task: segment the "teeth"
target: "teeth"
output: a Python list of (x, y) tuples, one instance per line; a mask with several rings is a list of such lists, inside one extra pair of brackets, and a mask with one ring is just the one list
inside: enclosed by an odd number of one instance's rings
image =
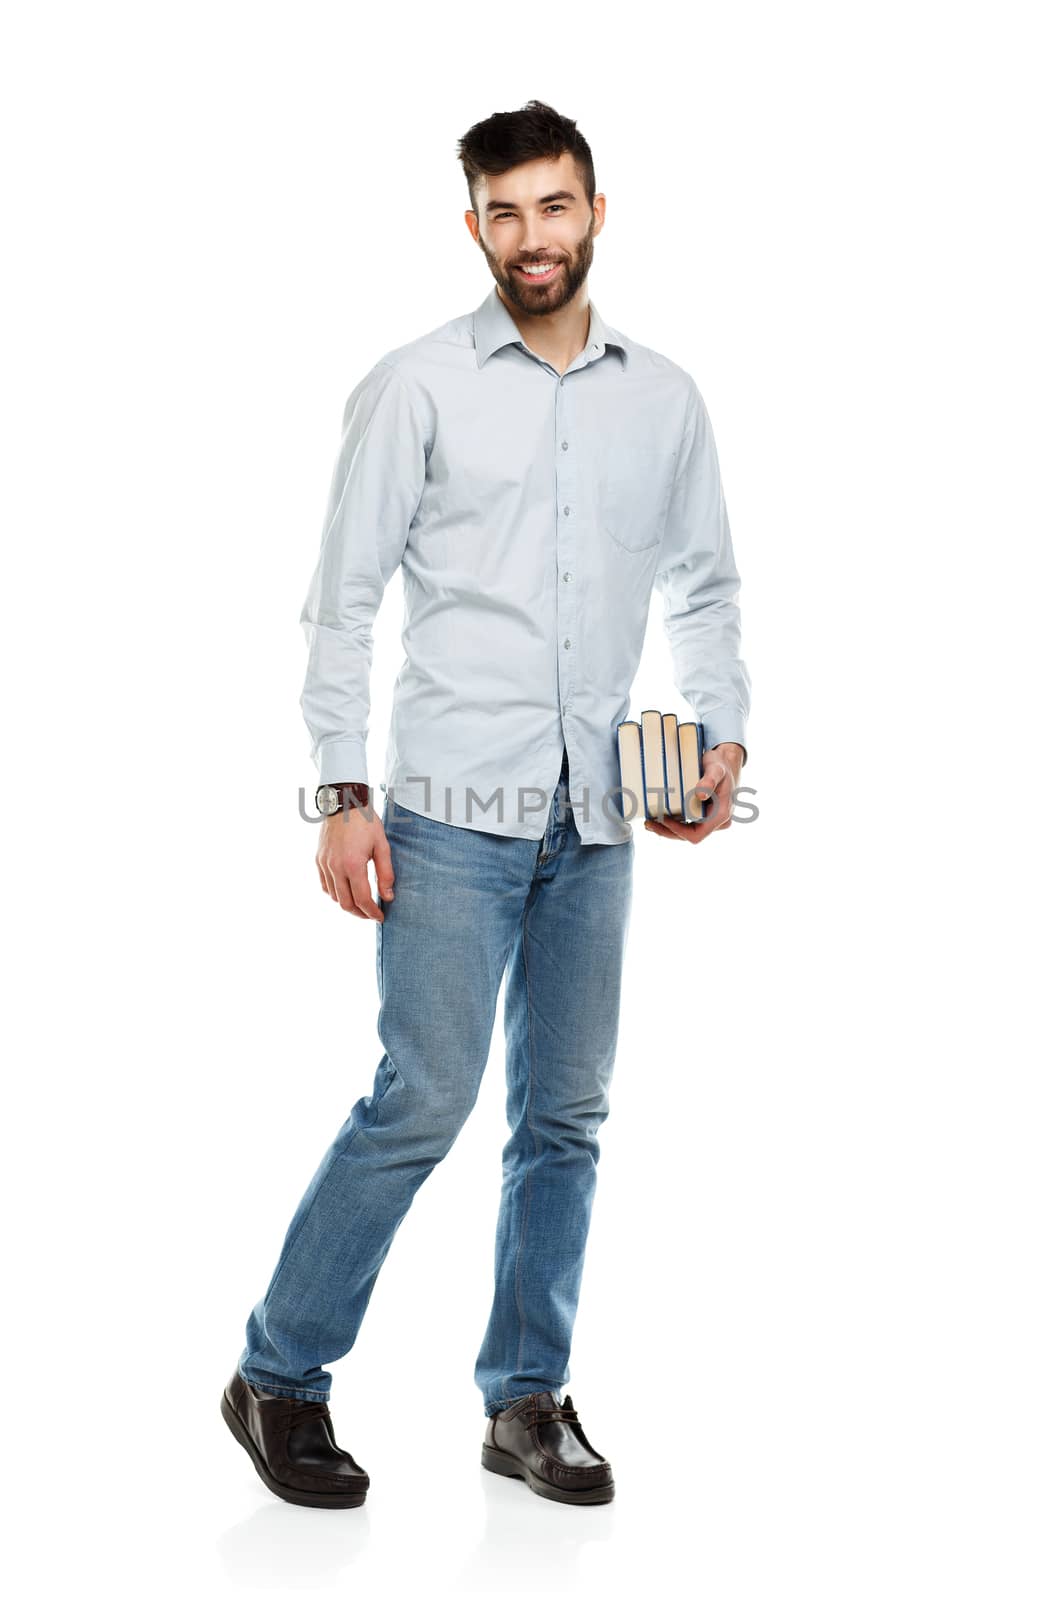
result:
[(546, 273), (556, 267), (557, 263), (547, 263), (539, 267), (531, 266), (523, 266), (522, 270), (531, 275), (541, 275)]

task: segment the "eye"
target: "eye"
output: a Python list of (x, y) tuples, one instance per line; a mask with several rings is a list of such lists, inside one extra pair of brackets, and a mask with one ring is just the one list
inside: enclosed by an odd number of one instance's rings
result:
[[(561, 203), (552, 203), (545, 209), (549, 210), (563, 210), (567, 208)], [(514, 214), (506, 212), (494, 214), (493, 221), (499, 221)]]

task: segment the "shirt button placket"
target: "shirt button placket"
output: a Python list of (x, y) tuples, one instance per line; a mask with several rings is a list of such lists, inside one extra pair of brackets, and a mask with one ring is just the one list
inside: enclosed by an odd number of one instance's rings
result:
[(558, 582), (557, 587), (557, 637), (558, 679), (562, 714), (570, 710), (575, 685), (576, 637), (575, 614), (575, 588), (571, 580), (576, 564), (575, 544), (577, 523), (576, 488), (565, 375), (561, 375), (555, 391), (555, 433), (556, 537)]

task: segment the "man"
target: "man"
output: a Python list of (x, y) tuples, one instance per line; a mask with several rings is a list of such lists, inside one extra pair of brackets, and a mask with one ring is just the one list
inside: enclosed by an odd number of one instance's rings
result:
[[(615, 725), (626, 717), (654, 584), (662, 591), (676, 684), (707, 731), (702, 780), (713, 796), (705, 822), (646, 821), (648, 832), (695, 844), (727, 826), (745, 749), (750, 680), (739, 654), (738, 583), (710, 421), (695, 382), (678, 365), (606, 325), (587, 293), (587, 276), (605, 212), (588, 145), (572, 121), (538, 101), (473, 126), (458, 146), (471, 197), (465, 221), (496, 282), (480, 307), (383, 356), (349, 396), (316, 572), (301, 616), (311, 648), (302, 702), (320, 778), (320, 885), (349, 914), (376, 922), (381, 1058), (370, 1092), (356, 1102), (301, 1199), (267, 1290), (248, 1318), (246, 1346), (223, 1396), (223, 1415), (273, 1493), (296, 1503), (344, 1508), (364, 1503), (369, 1476), (333, 1439), (325, 1366), (353, 1348), (379, 1270), (416, 1191), (451, 1147), (473, 1107), (488, 1054), (503, 975), (510, 1138), (504, 1149), (492, 1310), (474, 1368), (487, 1419), (482, 1464), (566, 1504), (604, 1503), (615, 1494), (611, 1465), (587, 1440), (565, 1384), (617, 1038), (622, 962), (630, 908), (634, 842), (619, 796)], [(372, 617), (397, 566), (404, 574), (406, 656), (395, 685), (381, 821), (371, 804), (366, 755)]]

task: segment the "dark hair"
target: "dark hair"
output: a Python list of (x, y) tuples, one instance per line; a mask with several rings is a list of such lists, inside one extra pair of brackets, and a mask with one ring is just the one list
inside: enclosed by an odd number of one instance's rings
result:
[(539, 159), (556, 160), (566, 152), (572, 156), (588, 202), (592, 209), (596, 188), (593, 161), (589, 145), (573, 120), (562, 116), (542, 101), (532, 99), (523, 108), (510, 112), (498, 112), (472, 126), (459, 142), (457, 153), (467, 179), (471, 208), (476, 211), (475, 184), (479, 178), (497, 176), (524, 162)]

